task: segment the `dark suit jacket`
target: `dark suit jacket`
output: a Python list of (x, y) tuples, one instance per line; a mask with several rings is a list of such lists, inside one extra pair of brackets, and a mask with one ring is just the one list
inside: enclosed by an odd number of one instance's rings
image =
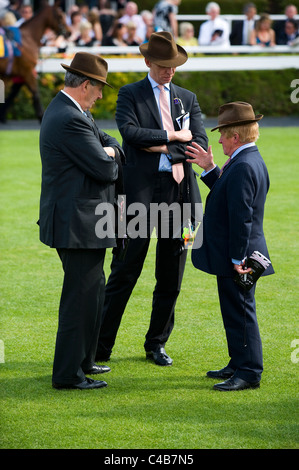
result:
[(123, 152), (117, 140), (99, 130), (91, 119), (85, 116), (67, 96), (60, 92), (52, 101), (45, 112), (41, 126), (40, 135), (40, 151), (42, 163), (42, 182), (40, 202), (40, 240), (51, 247), (60, 248), (102, 248), (114, 246), (115, 242), (114, 238), (108, 238), (100, 239), (95, 232), (95, 227), (100, 218), (95, 212), (98, 203), (109, 203), (113, 205), (115, 193), (114, 184), (118, 176), (118, 166), (114, 158), (107, 155), (103, 148), (105, 146), (117, 147), (122, 154)]
[(231, 45), (242, 45), (243, 41), (243, 32), (244, 20), (239, 20), (241, 21), (234, 21), (232, 25), (232, 30), (230, 36), (230, 41)]
[[(154, 94), (150, 83), (147, 77), (139, 82), (127, 85), (120, 89), (117, 102), (116, 121), (123, 139), (123, 148), (126, 155), (126, 163), (123, 168), (125, 190), (128, 205), (137, 201), (143, 203), (148, 209), (153, 197), (155, 177), (158, 171), (160, 157), (160, 153), (149, 153), (142, 149), (152, 146), (167, 144), (167, 133), (163, 128)], [(193, 135), (193, 140), (200, 144), (203, 148), (207, 149), (208, 141), (202, 120), (200, 108), (195, 94), (171, 83), (170, 88), (172, 108), (171, 112), (175, 129), (180, 130), (175, 118), (182, 114), (180, 105), (174, 103), (174, 98), (181, 98), (185, 111), (190, 113), (190, 129)], [(185, 162), (185, 151), (186, 145), (178, 142), (173, 142), (168, 147), (174, 162), (183, 161), (186, 175), (183, 181), (183, 192), (184, 202), (200, 202), (200, 195), (196, 179), (196, 175), (192, 168), (191, 164)]]
[[(207, 197), (205, 212), (202, 225), (203, 233), (198, 232), (192, 252), (192, 261), (195, 267), (210, 274), (233, 277), (234, 273), (232, 259), (241, 260), (249, 256), (256, 250), (269, 258), (269, 255), (263, 231), (264, 206), (269, 186), (269, 178), (266, 166), (256, 146), (241, 150), (225, 168), (221, 177), (219, 178), (220, 171), (218, 167), (206, 175), (203, 180), (211, 190)], [(264, 273), (269, 275), (274, 272), (271, 265)], [(204, 236), (202, 246), (198, 249), (200, 236)]]

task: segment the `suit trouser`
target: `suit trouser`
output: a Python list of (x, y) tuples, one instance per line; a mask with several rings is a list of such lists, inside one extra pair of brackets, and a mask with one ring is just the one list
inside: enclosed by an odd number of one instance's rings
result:
[(234, 375), (251, 383), (260, 381), (263, 368), (263, 361), (262, 346), (256, 314), (255, 293), (255, 285), (248, 292), (234, 282), (233, 278), (217, 276), (217, 280), (220, 305), (227, 341), (230, 360), (228, 365), (236, 371)]
[[(156, 264), (155, 269), (156, 283), (153, 295), (152, 304), (151, 319), (144, 346), (146, 350), (156, 349), (160, 346), (164, 346), (170, 335), (174, 325), (174, 314), (175, 306), (180, 290), (187, 254), (187, 250), (182, 250), (182, 241), (178, 239), (162, 238), (158, 236), (156, 250)], [(105, 289), (105, 302), (103, 312), (103, 319), (100, 331), (97, 355), (102, 356), (109, 356), (113, 347), (125, 308), (135, 285), (141, 273), (150, 243), (150, 237), (130, 239), (126, 256), (122, 262), (114, 255), (111, 266), (111, 272)], [(171, 173), (157, 178), (153, 201), (171, 204), (177, 196), (171, 189), (176, 188)]]
[(74, 384), (82, 382), (85, 378), (84, 370), (89, 370), (94, 363), (104, 297), (105, 279), (103, 268), (106, 249), (57, 249), (64, 271), (64, 277), (59, 310), (59, 321), (57, 334), (52, 378), (54, 382), (62, 384)]

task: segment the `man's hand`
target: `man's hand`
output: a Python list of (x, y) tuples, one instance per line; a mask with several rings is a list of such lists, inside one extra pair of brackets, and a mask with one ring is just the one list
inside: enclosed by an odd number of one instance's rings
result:
[(175, 131), (168, 131), (168, 137), (169, 141), (177, 141), (187, 143), (185, 142), (190, 142), (192, 139), (192, 134), (190, 130), (188, 129), (181, 129), (183, 130)]
[(115, 158), (115, 151), (113, 147), (103, 147), (104, 151), (110, 156), (114, 158)]
[(187, 159), (186, 161), (191, 163), (195, 163), (206, 171), (206, 172), (212, 170), (216, 166), (214, 163), (213, 157), (212, 148), (210, 145), (207, 151), (206, 151), (199, 145), (195, 142), (194, 143), (193, 141), (191, 146), (187, 146), (187, 151), (184, 153), (188, 156), (193, 158), (191, 159)]
[(235, 271), (237, 271), (238, 274), (244, 274), (248, 273), (253, 269), (249, 267), (250, 268), (244, 268), (244, 265), (243, 264), (237, 265), (239, 264), (233, 264), (233, 267)]

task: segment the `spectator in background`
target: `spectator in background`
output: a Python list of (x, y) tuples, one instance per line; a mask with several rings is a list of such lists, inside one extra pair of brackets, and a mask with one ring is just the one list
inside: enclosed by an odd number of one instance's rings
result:
[(71, 23), (69, 26), (71, 33), (71, 34), (68, 39), (69, 44), (70, 43), (75, 43), (76, 41), (79, 37), (81, 33), (80, 31), (80, 27), (82, 22), (82, 16), (79, 10), (76, 10), (71, 13)]
[(95, 42), (95, 38), (93, 34), (93, 30), (91, 22), (85, 21), (81, 23), (80, 28), (80, 35), (74, 42), (75, 46), (78, 47), (91, 47), (93, 46)]
[(154, 24), (154, 16), (152, 12), (148, 10), (144, 10), (140, 13), (145, 25), (145, 38), (143, 42), (145, 43), (148, 42), (149, 39), (152, 33), (157, 31)]
[(104, 37), (102, 44), (104, 46), (116, 46), (120, 47), (122, 46), (126, 47), (127, 43), (125, 42), (124, 37), (127, 31), (127, 29), (126, 25), (116, 20), (116, 21), (113, 27), (111, 34), (108, 35)]
[(168, 31), (172, 33), (176, 40), (178, 36), (178, 24), (177, 19), (178, 7), (182, 0), (160, 0), (155, 6), (153, 11), (154, 15), (154, 24), (157, 31)]
[(99, 19), (102, 29), (103, 38), (111, 33), (112, 33), (112, 29), (117, 15), (115, 10), (111, 8), (111, 6), (110, 1), (106, 0), (99, 0)]
[(57, 48), (57, 53), (62, 53), (66, 51), (68, 46), (68, 42), (66, 38), (62, 35), (57, 36), (57, 35), (52, 29), (48, 28), (45, 31), (41, 41), (42, 46), (55, 47)]
[(297, 7), (291, 4), (286, 6), (285, 10), (285, 14), (286, 18), (285, 20), (276, 21), (273, 28), (275, 32), (277, 40), (277, 42), (279, 45), (283, 39), (284, 41), (285, 29), (285, 24), (287, 20), (291, 19), (295, 20), (296, 15), (298, 14)]
[(144, 22), (140, 14), (138, 14), (138, 7), (136, 3), (131, 1), (126, 4), (125, 10), (125, 14), (119, 18), (119, 22), (125, 24), (125, 25), (130, 21), (134, 22), (136, 25), (136, 33), (135, 40), (140, 44), (144, 41), (145, 35), (145, 30), (146, 30)]
[(102, 27), (99, 18), (99, 13), (97, 9), (91, 9), (88, 15), (88, 21), (91, 23), (92, 27), (92, 36), (94, 39), (96, 44), (99, 45), (102, 43), (103, 36)]
[(282, 45), (293, 45), (294, 41), (299, 37), (298, 27), (298, 23), (293, 19), (287, 19), (285, 23), (285, 28), (284, 33), (281, 34), (278, 39), (277, 44)]
[(209, 2), (206, 7), (206, 14), (210, 16), (210, 19), (203, 23), (200, 27), (199, 33), (198, 40), (199, 45), (204, 46), (210, 45), (221, 46), (225, 47), (230, 46), (229, 37), (229, 26), (228, 22), (220, 17), (220, 6), (215, 2)]
[(118, 16), (122, 16), (124, 13), (126, 5), (128, 2), (128, 0), (117, 0), (113, 2), (115, 5), (115, 7), (114, 7), (118, 15)]
[(22, 5), (20, 9), (19, 8), (20, 17), (16, 23), (15, 26), (17, 27), (21, 26), (21, 24), (33, 17), (33, 9), (31, 5), (27, 4), (28, 5)]
[(129, 21), (126, 25), (127, 29), (127, 32), (124, 37), (125, 41), (128, 46), (137, 46), (140, 44), (136, 38), (136, 32), (137, 28), (135, 23), (133, 21)]
[(194, 36), (194, 27), (192, 23), (188, 22), (182, 22), (179, 26), (180, 35), (177, 41), (177, 45), (189, 47), (187, 46), (198, 46), (198, 42), (196, 38)]
[(72, 22), (72, 14), (75, 12), (79, 12), (79, 7), (76, 5), (72, 5), (67, 12), (66, 17), (66, 22), (68, 26), (71, 26)]
[(255, 16), (257, 12), (256, 7), (254, 3), (249, 3), (245, 5), (245, 6), (243, 11), (246, 19), (239, 21), (234, 21), (232, 27), (232, 31), (230, 37), (230, 41), (231, 45), (249, 45), (250, 43), (251, 34), (255, 27)]
[(251, 45), (258, 45), (264, 47), (272, 47), (276, 45), (275, 40), (275, 32), (271, 27), (272, 21), (269, 15), (265, 13), (260, 15), (259, 21), (258, 19), (255, 29), (252, 32), (250, 42)]

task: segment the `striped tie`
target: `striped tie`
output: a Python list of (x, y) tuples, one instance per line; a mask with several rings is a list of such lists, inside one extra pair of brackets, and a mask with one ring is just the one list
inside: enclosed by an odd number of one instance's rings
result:
[[(169, 131), (174, 130), (174, 127), (172, 119), (169, 108), (167, 95), (163, 85), (159, 85), (160, 93), (159, 98), (161, 115), (162, 117), (162, 121), (164, 129)], [(173, 177), (177, 183), (180, 183), (184, 177), (184, 169), (182, 163), (178, 163), (173, 165), (172, 166), (172, 171)]]

